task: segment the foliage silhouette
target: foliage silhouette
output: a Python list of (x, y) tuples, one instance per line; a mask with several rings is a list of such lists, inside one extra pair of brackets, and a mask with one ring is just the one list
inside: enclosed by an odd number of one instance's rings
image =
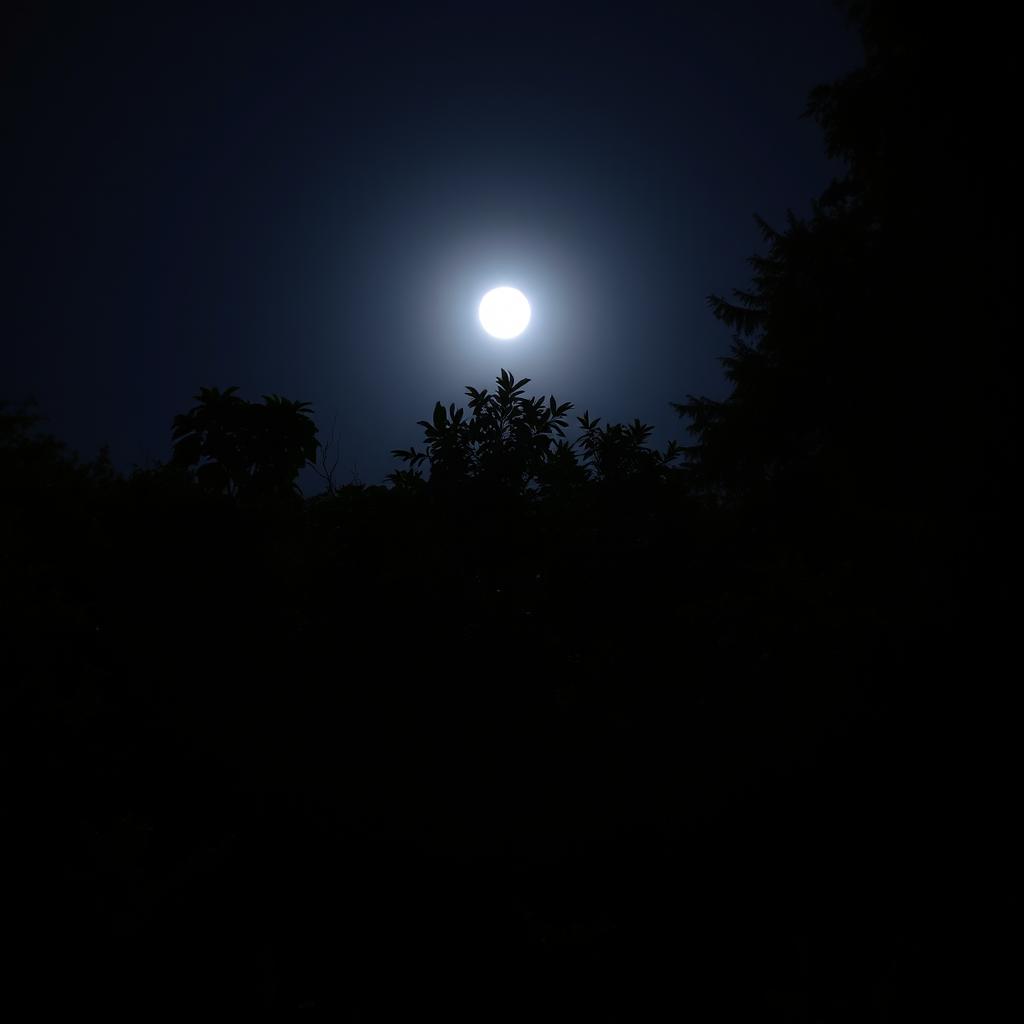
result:
[[(828, 154), (845, 162), (845, 172), (827, 187), (805, 220), (791, 216), (781, 231), (759, 221), (768, 252), (753, 258), (753, 284), (728, 300), (715, 294), (708, 299), (715, 316), (736, 332), (732, 353), (723, 360), (733, 391), (723, 402), (692, 396), (675, 406), (690, 422), (697, 441), (686, 451), (689, 464), (706, 488), (734, 496), (772, 493), (797, 506), (807, 502), (830, 515), (906, 519), (993, 515), (1010, 480), (1001, 469), (1016, 459), (1015, 375), (1001, 371), (1011, 363), (1007, 340), (1014, 335), (1016, 313), (1002, 297), (1012, 294), (1013, 236), (1000, 197), (1013, 191), (1010, 166), (999, 149), (1001, 102), (1013, 90), (1008, 77), (1013, 55), (991, 53), (969, 72), (954, 71), (950, 55), (1010, 47), (970, 19), (951, 18), (911, 3), (862, 2), (843, 4), (862, 31), (865, 67), (811, 92), (806, 113), (822, 128)], [(952, 211), (956, 196), (970, 196), (971, 212)], [(958, 483), (949, 486), (952, 466)]]
[(0, 401), (0, 487), (12, 498), (22, 500), (34, 489), (48, 490), (74, 484), (107, 482), (115, 476), (107, 448), (103, 447), (94, 460), (83, 461), (60, 440), (40, 429), (43, 418), (34, 402), (26, 402), (16, 406)]
[(202, 490), (211, 494), (224, 494), (246, 501), (287, 498), (300, 493), (295, 481), (300, 470), (307, 464), (315, 465), (319, 445), (309, 403), (291, 401), (276, 395), (264, 395), (262, 404), (245, 401), (236, 395), (237, 387), (230, 387), (222, 392), (215, 388), (201, 388), (196, 398), (198, 405), (187, 413), (176, 416), (173, 423), (174, 447), (172, 465), (191, 472)]
[(600, 418), (591, 418), (588, 411), (577, 418), (581, 431), (573, 441), (566, 440), (567, 414), (574, 404), (558, 402), (554, 396), (527, 397), (524, 393), (529, 377), (516, 381), (509, 372), (501, 368), (494, 392), (467, 386), (469, 418), (463, 409), (436, 403), (431, 421), (422, 420), (425, 448), (396, 449), (391, 453), (410, 467), (390, 474), (391, 483), (408, 489), (422, 483), (421, 466), (429, 465), (431, 482), (436, 489), (472, 481), (515, 494), (563, 492), (591, 480), (612, 483), (642, 476), (655, 478), (666, 472), (681, 450), (673, 441), (663, 453), (646, 445), (653, 428), (641, 423), (600, 425)]
[(688, 447), (687, 456), (701, 479), (734, 493), (746, 493), (766, 485), (786, 484), (808, 474), (817, 477), (868, 452), (873, 460), (878, 454), (871, 443), (871, 427), (860, 414), (865, 393), (879, 393), (871, 379), (879, 370), (866, 356), (865, 343), (870, 334), (869, 292), (874, 240), (859, 212), (833, 212), (819, 207), (809, 223), (791, 216), (783, 233), (759, 221), (769, 251), (751, 259), (755, 274), (751, 290), (734, 290), (734, 303), (714, 294), (708, 300), (715, 316), (736, 331), (731, 354), (722, 360), (733, 389), (724, 401), (693, 397), (674, 407), (690, 419), (698, 444)]

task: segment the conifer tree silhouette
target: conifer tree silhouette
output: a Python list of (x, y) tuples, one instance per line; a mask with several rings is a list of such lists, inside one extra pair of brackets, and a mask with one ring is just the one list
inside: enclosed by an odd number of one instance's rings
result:
[[(1015, 188), (999, 142), (1005, 130), (1000, 116), (1013, 56), (1002, 55), (985, 21), (915, 4), (861, 1), (845, 4), (865, 40), (865, 67), (811, 92), (806, 112), (822, 129), (827, 154), (846, 165), (804, 218), (790, 217), (780, 230), (758, 220), (767, 252), (754, 257), (751, 286), (708, 298), (713, 314), (736, 333), (731, 353), (722, 360), (733, 390), (723, 402), (691, 395), (675, 409), (689, 419), (696, 441), (686, 452), (695, 476), (709, 488), (739, 494), (794, 486), (838, 508), (864, 504), (914, 517), (951, 505), (995, 508), (1009, 479), (1001, 468), (1014, 460), (1016, 391), (1007, 346), (1015, 328), (1012, 232), (1001, 198)], [(952, 54), (990, 54), (981, 65), (954, 64)], [(965, 486), (946, 487), (951, 466)]]

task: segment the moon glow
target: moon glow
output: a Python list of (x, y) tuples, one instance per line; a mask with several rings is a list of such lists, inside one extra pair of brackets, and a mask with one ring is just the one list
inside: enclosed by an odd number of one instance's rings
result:
[(524, 294), (516, 288), (504, 286), (492, 289), (485, 294), (480, 303), (478, 313), (481, 324), (486, 331), (495, 338), (510, 339), (519, 335), (526, 329), (531, 317), (530, 305)]

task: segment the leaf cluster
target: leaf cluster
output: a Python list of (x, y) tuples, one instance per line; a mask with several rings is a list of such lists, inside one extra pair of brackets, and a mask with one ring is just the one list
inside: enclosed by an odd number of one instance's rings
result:
[(408, 465), (387, 477), (396, 487), (409, 488), (423, 484), (425, 467), (434, 487), (473, 480), (515, 493), (563, 491), (591, 480), (617, 480), (663, 469), (677, 458), (681, 450), (673, 441), (663, 454), (647, 445), (652, 429), (637, 419), (631, 424), (601, 424), (600, 418), (591, 419), (588, 411), (576, 418), (580, 431), (574, 439), (567, 438), (572, 402), (559, 402), (555, 396), (527, 396), (525, 390), (530, 378), (517, 379), (503, 367), (495, 380), (495, 390), (466, 387), (468, 416), (465, 408), (436, 402), (431, 420), (422, 420), (424, 447), (392, 450), (393, 455)]

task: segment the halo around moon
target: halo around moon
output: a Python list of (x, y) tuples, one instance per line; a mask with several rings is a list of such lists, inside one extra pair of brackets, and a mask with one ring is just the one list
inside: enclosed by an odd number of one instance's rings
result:
[(511, 339), (521, 334), (529, 324), (531, 316), (531, 309), (525, 294), (513, 287), (501, 286), (488, 291), (483, 297), (480, 303), (478, 313), (481, 324), (486, 331), (495, 338), (504, 339)]

